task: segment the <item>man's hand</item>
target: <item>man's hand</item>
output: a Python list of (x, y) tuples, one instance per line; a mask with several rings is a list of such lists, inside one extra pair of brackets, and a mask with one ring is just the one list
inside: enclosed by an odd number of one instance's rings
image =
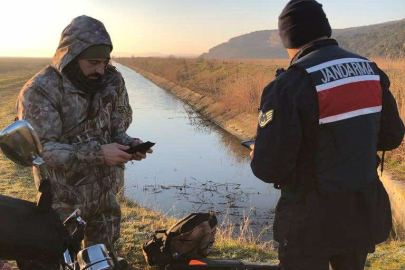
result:
[(102, 145), (101, 147), (103, 151), (105, 164), (109, 166), (113, 166), (122, 165), (126, 163), (130, 160), (132, 159), (132, 155), (125, 152), (124, 151), (129, 149), (131, 147), (122, 145), (115, 143), (110, 144)]
[[(144, 154), (140, 152), (137, 152), (132, 155), (132, 160), (136, 160), (139, 161), (146, 158), (146, 154)], [(135, 140), (134, 140), (131, 146), (132, 147), (136, 146), (143, 143), (143, 141), (139, 139)], [(153, 153), (153, 151), (154, 150), (151, 149), (147, 150), (147, 153)]]
[(253, 143), (251, 146), (250, 144), (250, 148), (252, 151), (250, 152), (250, 156), (252, 160), (254, 156), (254, 149), (255, 145)]

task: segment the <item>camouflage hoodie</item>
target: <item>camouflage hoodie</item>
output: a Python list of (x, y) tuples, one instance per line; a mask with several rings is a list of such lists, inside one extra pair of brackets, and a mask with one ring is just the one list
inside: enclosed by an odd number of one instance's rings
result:
[[(66, 203), (70, 204), (83, 203), (96, 200), (100, 194), (106, 194), (114, 183), (115, 179), (115, 167), (105, 166), (101, 145), (116, 142), (127, 146), (134, 140), (124, 132), (131, 121), (131, 113), (124, 81), (121, 75), (113, 66), (109, 66), (103, 78), (105, 82), (102, 88), (92, 98), (87, 94), (74, 86), (62, 71), (73, 59), (90, 46), (100, 44), (112, 45), (109, 35), (101, 22), (86, 16), (80, 16), (72, 21), (63, 31), (59, 45), (51, 65), (46, 67), (28, 81), (21, 91), (17, 103), (18, 117), (27, 121), (32, 125), (38, 134), (43, 146), (43, 158), (48, 166), (54, 203)], [(34, 176), (37, 186), (40, 178), (39, 174), (34, 168)], [(126, 114), (128, 121), (120, 121), (120, 112)], [(124, 101), (119, 105), (118, 100)]]

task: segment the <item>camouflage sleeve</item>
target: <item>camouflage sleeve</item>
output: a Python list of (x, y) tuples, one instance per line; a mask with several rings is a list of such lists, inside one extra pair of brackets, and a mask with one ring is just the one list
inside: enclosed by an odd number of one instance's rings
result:
[(120, 118), (118, 111), (117, 109), (115, 112), (113, 112), (111, 121), (112, 125), (112, 141), (122, 145), (130, 145), (135, 139), (126, 134), (126, 130), (124, 125)]
[(121, 77), (120, 83), (117, 89), (118, 99), (118, 110), (120, 117), (122, 123), (125, 129), (126, 131), (132, 122), (132, 109), (129, 102), (128, 93), (126, 88), (124, 79)]
[(85, 166), (92, 165), (102, 165), (104, 162), (103, 152), (99, 143), (95, 142), (85, 143), (74, 145), (57, 142), (62, 135), (62, 124), (56, 103), (47, 93), (47, 91), (37, 86), (28, 85), (22, 89), (17, 101), (18, 119), (25, 120), (31, 124), (39, 136), (43, 148), (42, 157), (48, 166), (64, 171), (81, 171)]
[(120, 82), (117, 91), (118, 98), (117, 107), (116, 113), (113, 113), (112, 118), (112, 127), (113, 141), (120, 144), (125, 145), (130, 145), (135, 139), (126, 134), (126, 130), (127, 130), (132, 121), (132, 109), (129, 103), (128, 93), (126, 88), (124, 79), (120, 75)]

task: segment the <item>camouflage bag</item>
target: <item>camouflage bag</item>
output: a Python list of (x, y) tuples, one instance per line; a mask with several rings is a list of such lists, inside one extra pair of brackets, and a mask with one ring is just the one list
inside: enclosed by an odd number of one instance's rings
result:
[(166, 265), (174, 261), (180, 261), (203, 258), (207, 256), (210, 252), (214, 242), (217, 224), (218, 223), (215, 214), (211, 213), (193, 213), (180, 221), (169, 229), (167, 230), (156, 231), (151, 240), (147, 241), (143, 246), (143, 253), (146, 260), (150, 266), (157, 265)]

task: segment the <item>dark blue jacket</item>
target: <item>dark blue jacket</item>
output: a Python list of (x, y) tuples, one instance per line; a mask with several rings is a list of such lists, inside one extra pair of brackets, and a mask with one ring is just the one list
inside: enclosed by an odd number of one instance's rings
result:
[[(260, 107), (262, 126), (258, 127), (254, 156), (251, 165), (254, 174), (263, 181), (280, 185), (283, 190), (290, 190), (314, 182), (322, 191), (330, 192), (355, 191), (372, 182), (377, 178), (376, 161), (377, 150), (391, 150), (399, 146), (402, 141), (404, 133), (404, 126), (399, 116), (395, 100), (389, 90), (389, 78), (373, 62), (340, 48), (335, 40), (330, 39), (316, 42), (303, 49), (293, 60), (288, 70), (280, 75), (263, 90)], [(267, 113), (269, 119), (265, 119)]]
[(294, 57), (288, 70), (280, 75), (264, 89), (261, 100), (258, 131), (251, 166), (254, 174), (260, 179), (281, 188), (281, 197), (276, 209), (274, 228), (274, 239), (282, 244), (283, 249), (293, 253), (314, 252), (336, 253), (345, 252), (349, 249), (368, 248), (386, 239), (392, 226), (389, 200), (384, 188), (379, 180), (377, 172), (377, 151), (394, 149), (401, 144), (404, 134), (404, 125), (399, 115), (395, 100), (389, 90), (389, 78), (375, 64), (362, 57), (340, 48), (335, 40), (329, 39), (314, 42), (305, 47)]

